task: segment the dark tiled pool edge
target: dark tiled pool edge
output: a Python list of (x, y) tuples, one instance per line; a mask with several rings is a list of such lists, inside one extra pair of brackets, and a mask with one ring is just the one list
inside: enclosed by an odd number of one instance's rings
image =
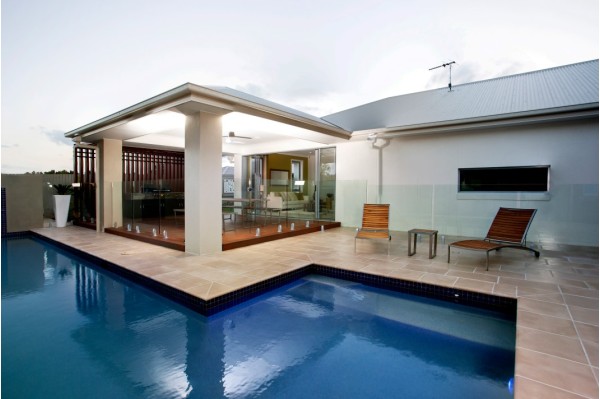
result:
[(432, 298), (501, 312), (513, 318), (516, 314), (517, 299), (467, 291), (455, 288), (438, 286), (426, 283), (403, 280), (360, 272), (344, 270), (328, 266), (312, 264), (231, 292), (209, 300), (204, 300), (182, 291), (90, 254), (34, 232), (28, 232), (18, 238), (33, 236), (53, 244), (120, 276), (132, 281), (198, 312), (206, 316), (212, 315), (310, 274), (317, 274), (347, 280), (394, 291)]

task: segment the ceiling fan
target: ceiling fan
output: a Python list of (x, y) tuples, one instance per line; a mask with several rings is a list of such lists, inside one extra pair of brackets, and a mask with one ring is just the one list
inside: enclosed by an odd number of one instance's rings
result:
[[(237, 135), (232, 131), (227, 134), (229, 135), (222, 136), (225, 138), (225, 142), (229, 144), (241, 144), (245, 142), (243, 140), (248, 140), (252, 139), (252, 137), (243, 136), (239, 136)], [(237, 139), (243, 139), (241, 141)]]

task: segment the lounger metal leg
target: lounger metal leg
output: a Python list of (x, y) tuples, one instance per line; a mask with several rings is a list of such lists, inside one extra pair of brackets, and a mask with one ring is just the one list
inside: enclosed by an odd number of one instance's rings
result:
[(486, 251), (486, 271), (489, 271), (489, 251)]
[(447, 263), (450, 263), (450, 250), (451, 246), (449, 244), (448, 247), (448, 252)]

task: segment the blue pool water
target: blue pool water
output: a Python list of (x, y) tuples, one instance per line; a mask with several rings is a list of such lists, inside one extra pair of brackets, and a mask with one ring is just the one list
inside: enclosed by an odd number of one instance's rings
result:
[(313, 275), (207, 318), (91, 265), (48, 244), (32, 239), (2, 241), (2, 397), (11, 398), (434, 398), (512, 398), (508, 386), (514, 372), (515, 321), (491, 312), (378, 289), (351, 282)]

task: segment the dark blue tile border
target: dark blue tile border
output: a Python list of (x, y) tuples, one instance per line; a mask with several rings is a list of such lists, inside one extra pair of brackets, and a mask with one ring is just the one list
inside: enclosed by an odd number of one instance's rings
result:
[(300, 278), (310, 274), (317, 274), (351, 281), (389, 290), (451, 302), (500, 312), (511, 318), (516, 317), (517, 299), (509, 298), (486, 294), (467, 291), (449, 287), (443, 287), (420, 282), (416, 282), (339, 269), (332, 267), (312, 264), (298, 269), (243, 288), (209, 300), (204, 300), (102, 259), (87, 253), (33, 232), (26, 234), (42, 239), (92, 262), (98, 266), (143, 286), (176, 302), (194, 310), (206, 316), (210, 316)]
[(17, 239), (30, 237), (31, 235), (32, 234), (28, 231), (22, 231), (20, 232), (13, 232), (7, 233), (2, 235), (2, 238), (13, 239)]

